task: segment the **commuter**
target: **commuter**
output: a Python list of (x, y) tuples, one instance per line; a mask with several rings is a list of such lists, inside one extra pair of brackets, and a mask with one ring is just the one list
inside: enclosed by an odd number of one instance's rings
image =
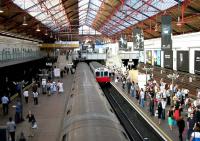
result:
[(193, 130), (195, 123), (194, 114), (192, 113), (190, 113), (190, 115), (188, 119), (187, 120), (187, 129), (188, 127), (187, 134), (187, 139), (189, 140), (191, 136), (191, 134), (195, 131)]
[(37, 91), (35, 92), (33, 92), (34, 105), (37, 105), (38, 103), (38, 95), (39, 95)]
[(196, 124), (198, 122), (200, 122), (200, 105), (198, 105), (195, 110), (195, 116), (194, 114), (195, 120)]
[(58, 91), (57, 90), (56, 82), (52, 82), (51, 85), (51, 93), (54, 94)]
[(143, 108), (144, 106), (144, 100), (145, 94), (143, 88), (141, 88), (140, 95), (140, 104)]
[(26, 141), (26, 139), (23, 132), (22, 133), (21, 131), (20, 136), (18, 140), (19, 141)]
[(200, 141), (200, 123), (198, 122), (197, 124), (196, 122), (193, 130), (195, 131), (191, 134), (190, 141)]
[(20, 101), (18, 99), (17, 101), (15, 111), (15, 123), (20, 123), (22, 120), (22, 106)]
[(151, 95), (150, 97), (149, 108), (151, 116), (154, 116), (154, 99)]
[(181, 115), (177, 121), (177, 125), (179, 130), (179, 141), (183, 141), (183, 137), (182, 136), (185, 126), (185, 122), (182, 116)]
[(32, 92), (37, 92), (38, 86), (39, 85), (35, 82), (34, 81), (32, 88)]
[(49, 80), (47, 83), (47, 95), (50, 96), (51, 94), (51, 82)]
[(15, 137), (16, 125), (12, 118), (13, 117), (9, 117), (9, 121), (7, 123), (7, 129), (9, 133), (11, 140), (11, 141), (15, 141)]
[(174, 121), (173, 116), (173, 106), (171, 106), (168, 111), (167, 116), (168, 114), (168, 124), (171, 131), (173, 128)]
[(122, 76), (122, 88), (125, 89), (126, 80), (125, 76)]
[(29, 127), (29, 137), (33, 137), (34, 135), (34, 128), (33, 127), (36, 122), (36, 120), (34, 114), (33, 115), (29, 109), (28, 115), (26, 117), (28, 120), (30, 126)]
[(173, 116), (175, 121), (174, 124), (175, 122), (175, 126), (180, 117), (180, 111), (178, 107), (175, 107), (174, 113)]
[(127, 90), (128, 94), (130, 94), (131, 84), (130, 76), (128, 76), (126, 80), (127, 84)]
[(132, 81), (130, 91), (132, 97), (135, 97), (136, 96), (136, 92), (135, 85), (134, 81)]
[(29, 94), (28, 90), (25, 90), (23, 93), (23, 95), (25, 99), (26, 104), (28, 104)]
[(162, 108), (162, 112), (161, 116), (164, 121), (165, 119), (165, 113), (166, 103), (166, 99), (164, 98), (162, 98), (161, 102)]
[(1, 99), (2, 104), (3, 108), (3, 114), (6, 115), (8, 114), (8, 107), (9, 101), (8, 97), (4, 94), (4, 95)]
[(59, 80), (58, 81), (57, 85), (58, 89), (58, 93), (63, 93), (64, 91), (63, 86), (63, 82)]
[(160, 125), (161, 124), (161, 120), (162, 110), (162, 106), (160, 98), (158, 101), (157, 111), (158, 109), (158, 124)]

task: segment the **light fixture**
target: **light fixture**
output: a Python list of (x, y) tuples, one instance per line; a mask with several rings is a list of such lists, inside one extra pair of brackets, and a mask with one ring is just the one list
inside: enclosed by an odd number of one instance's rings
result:
[(39, 32), (40, 32), (39, 24), (38, 23), (36, 31)]
[(3, 13), (4, 12), (2, 6), (3, 0), (0, 0), (0, 13)]
[(178, 20), (176, 24), (177, 26), (181, 26), (182, 24), (180, 20), (180, 16), (178, 16)]
[(4, 12), (1, 6), (0, 7), (0, 13), (3, 13)]
[(156, 23), (154, 31), (157, 32), (158, 31), (158, 27), (157, 23)]
[(28, 25), (26, 20), (26, 16), (24, 16), (23, 24), (21, 25), (26, 26)]
[(53, 38), (52, 31), (50, 37), (51, 38)]
[(48, 35), (47, 28), (45, 33), (46, 37)]

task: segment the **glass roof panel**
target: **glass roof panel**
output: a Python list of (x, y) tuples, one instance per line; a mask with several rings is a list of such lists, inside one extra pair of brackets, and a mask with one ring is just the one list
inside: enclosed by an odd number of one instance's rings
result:
[(84, 26), (79, 27), (79, 34), (88, 35), (89, 35), (102, 34), (92, 28), (86, 25), (82, 25)]
[[(50, 28), (52, 27), (52, 24), (49, 23), (53, 23), (53, 27), (57, 27), (59, 22), (65, 19), (65, 26), (69, 26), (69, 22), (65, 13), (64, 8), (60, 0), (47, 0), (43, 1), (39, 4), (38, 5), (38, 0), (12, 0), (14, 4), (15, 4), (21, 8), (25, 10), (31, 15), (37, 19), (37, 20), (42, 22), (42, 23)], [(63, 18), (59, 19), (59, 18), (63, 16)]]

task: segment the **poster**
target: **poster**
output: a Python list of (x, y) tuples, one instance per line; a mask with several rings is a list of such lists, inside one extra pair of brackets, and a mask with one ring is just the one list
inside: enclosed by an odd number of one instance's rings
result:
[(177, 51), (177, 69), (178, 71), (189, 72), (189, 51)]
[(119, 41), (119, 50), (127, 50), (127, 40), (123, 37), (121, 37)]
[(200, 74), (200, 51), (195, 51), (195, 58), (194, 62), (195, 60), (194, 64), (195, 68), (194, 69), (195, 74)]
[(144, 63), (144, 51), (139, 51), (139, 62), (140, 62)]
[(139, 28), (135, 28), (134, 30), (133, 28), (133, 49), (136, 50), (143, 51), (144, 49), (144, 37), (143, 30)]
[(164, 68), (173, 69), (173, 51), (166, 51), (165, 49), (164, 54)]
[(161, 66), (161, 51), (159, 50), (153, 50), (153, 54), (152, 61), (153, 65), (157, 66)]
[(152, 51), (150, 50), (146, 50), (146, 64), (148, 64), (152, 65)]

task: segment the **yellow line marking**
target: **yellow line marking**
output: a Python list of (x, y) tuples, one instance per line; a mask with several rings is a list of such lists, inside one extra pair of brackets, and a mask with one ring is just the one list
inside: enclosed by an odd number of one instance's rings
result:
[(166, 134), (165, 134), (163, 130), (158, 126), (153, 122), (155, 121), (153, 121), (139, 108), (138, 107), (130, 98), (125, 95), (123, 91), (116, 86), (112, 81), (111, 83), (120, 93), (127, 101), (127, 102), (135, 108), (138, 112), (150, 125), (151, 126), (155, 129), (157, 133), (161, 135), (166, 141), (174, 141)]

